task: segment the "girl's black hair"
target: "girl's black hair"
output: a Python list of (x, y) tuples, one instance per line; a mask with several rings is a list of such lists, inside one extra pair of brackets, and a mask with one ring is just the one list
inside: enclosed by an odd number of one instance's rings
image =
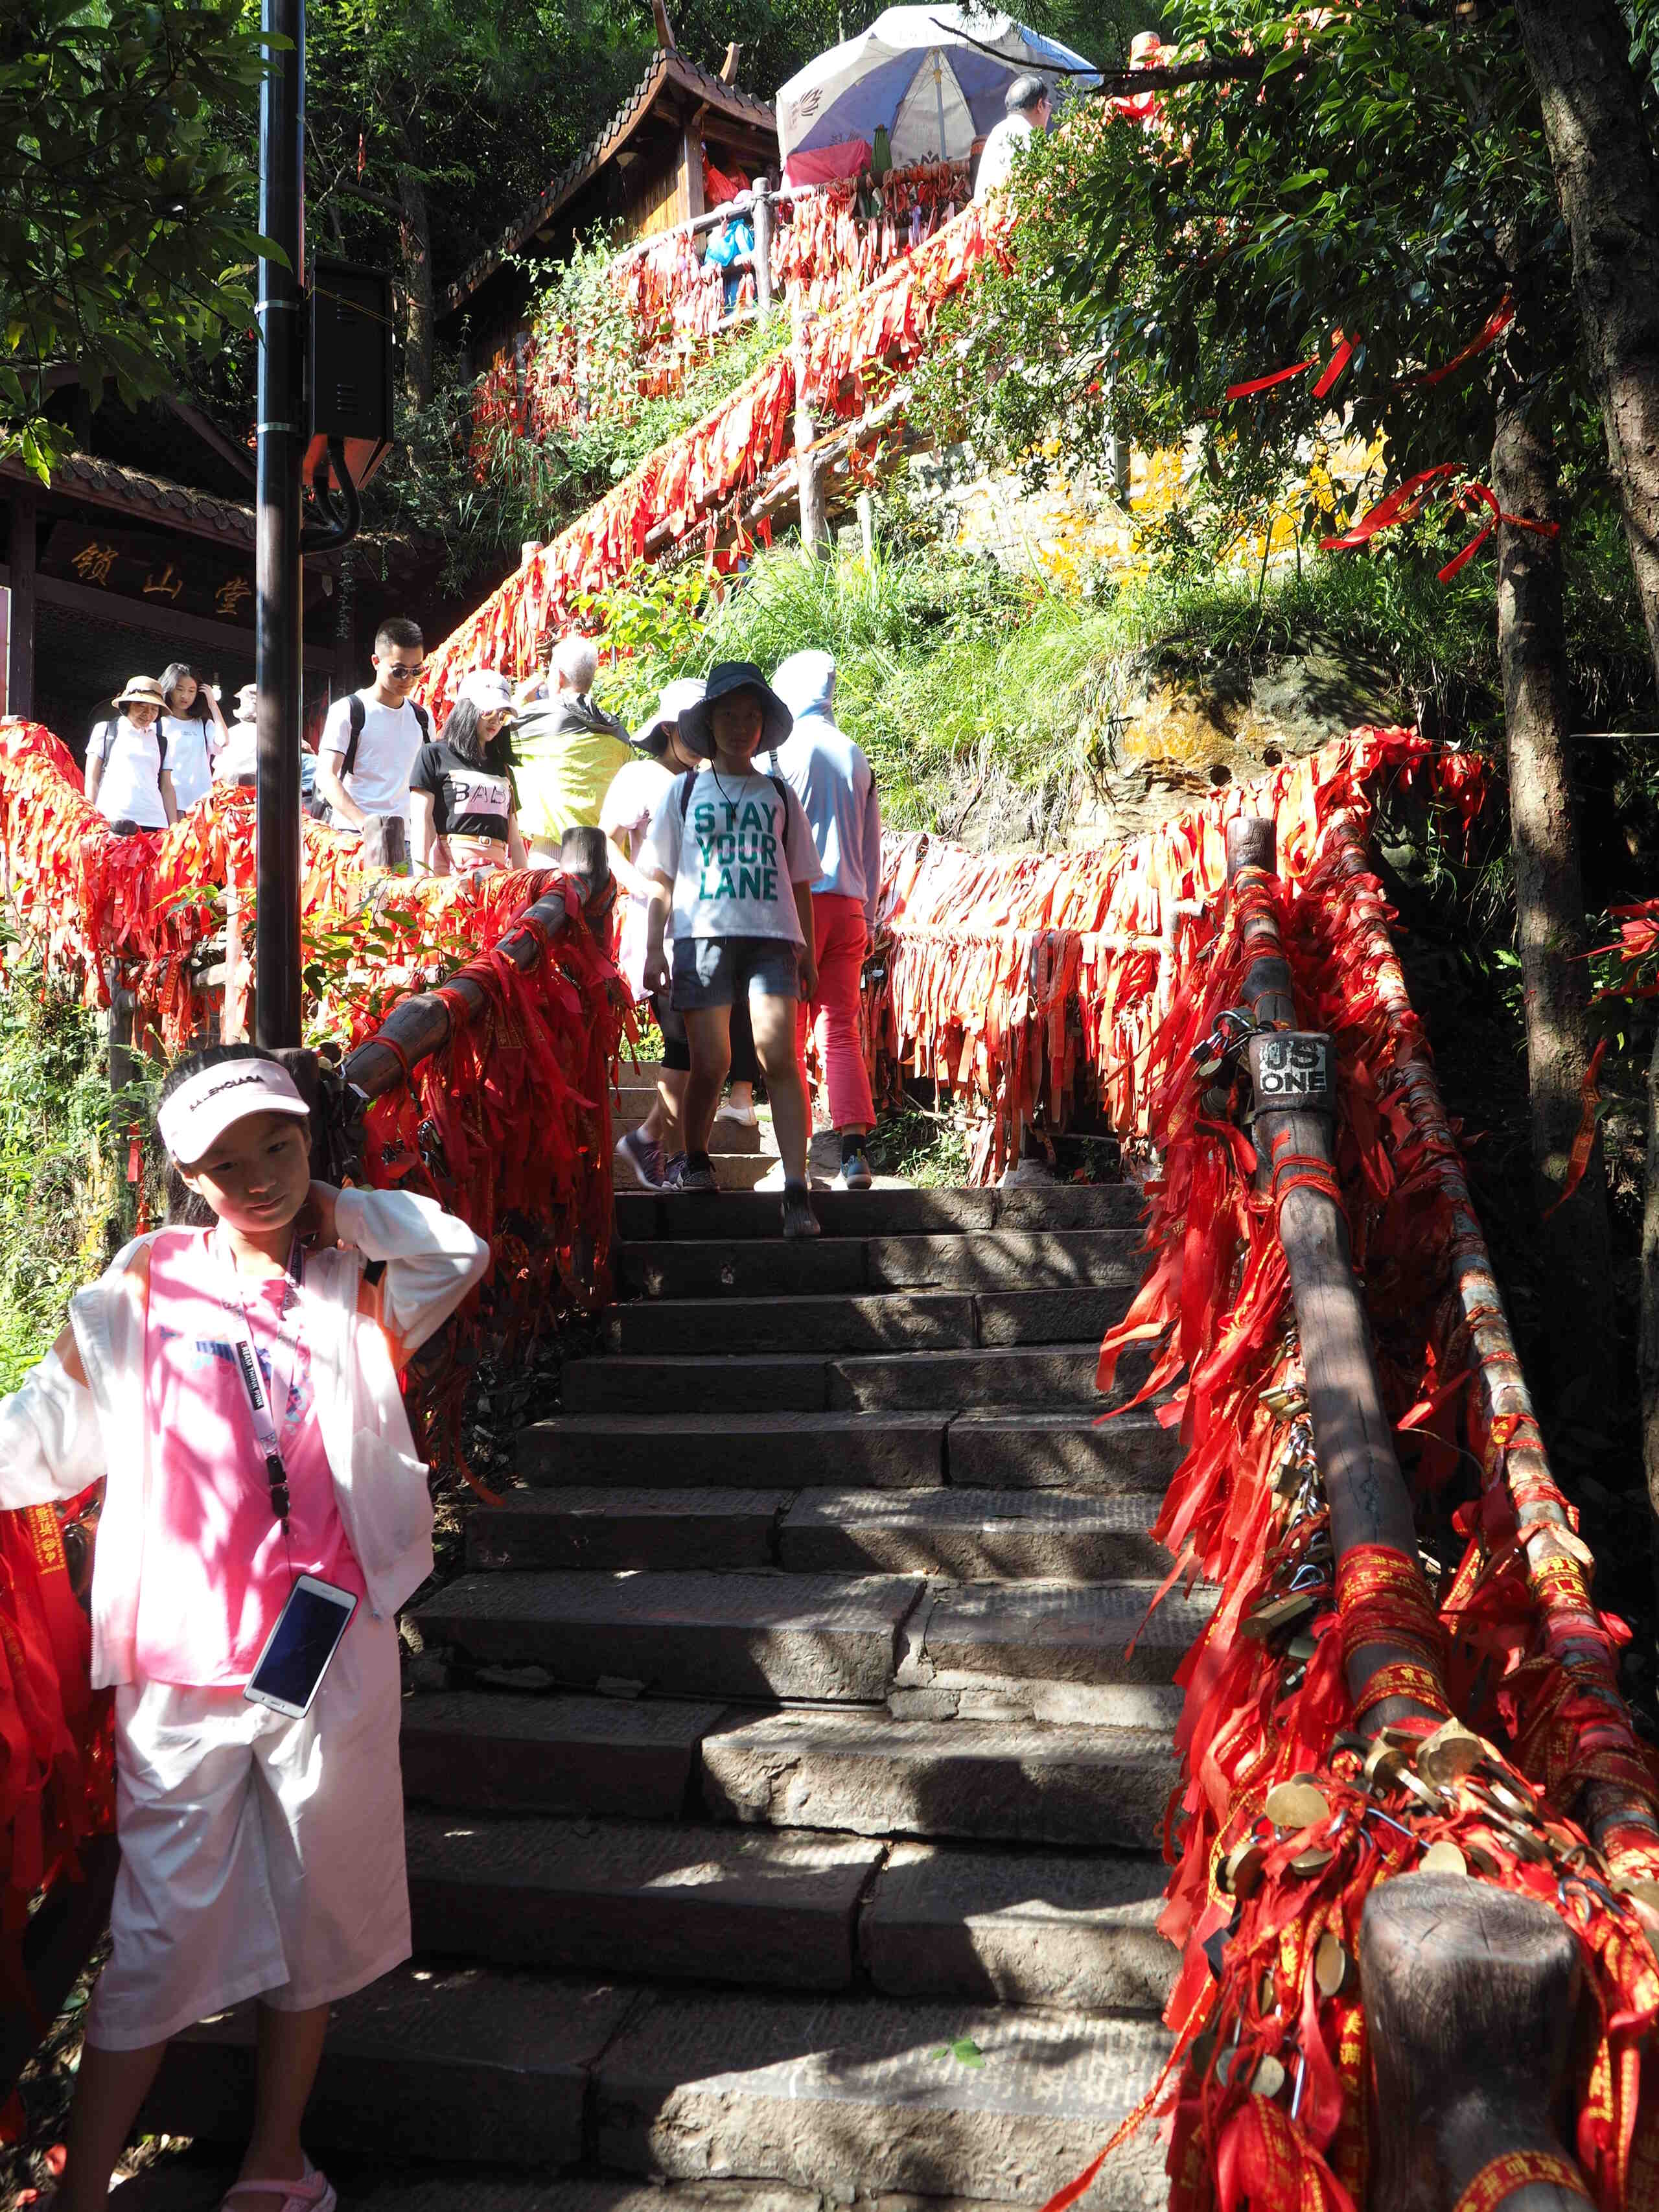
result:
[[(168, 1070), (158, 1093), (158, 1104), (165, 1102), (185, 1083), (204, 1070), (234, 1061), (250, 1060), (268, 1061), (279, 1066), (283, 1064), (277, 1055), (248, 1042), (233, 1042), (210, 1046), (184, 1056)], [(169, 1224), (210, 1228), (216, 1218), (208, 1203), (185, 1182), (175, 1163), (165, 1153), (167, 1180), (167, 1219)]]
[(441, 730), (440, 741), (449, 745), (465, 763), (501, 774), (517, 764), (511, 738), (512, 725), (505, 724), (486, 747), (480, 735), (478, 710), (472, 702), (464, 700), (454, 705)]
[(163, 712), (173, 714), (175, 711), (171, 703), (171, 694), (185, 677), (193, 678), (198, 684), (197, 698), (189, 714), (206, 723), (210, 718), (206, 693), (207, 679), (202, 672), (191, 665), (179, 661), (168, 665), (161, 679), (161, 687), (165, 702)]

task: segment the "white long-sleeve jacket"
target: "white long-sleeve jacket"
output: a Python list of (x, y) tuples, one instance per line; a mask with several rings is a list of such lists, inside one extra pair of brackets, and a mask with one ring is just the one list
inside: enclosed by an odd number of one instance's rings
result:
[[(433, 1201), (405, 1193), (350, 1189), (340, 1192), (335, 1217), (341, 1247), (307, 1254), (301, 1274), (313, 1392), (339, 1510), (376, 1616), (393, 1612), (432, 1571), (432, 1511), (425, 1466), (416, 1456), (393, 1364), (391, 1341), (407, 1356), (437, 1329), (488, 1268), (489, 1247)], [(101, 1477), (106, 1484), (91, 1593), (93, 1687), (133, 1680), (139, 1591), (149, 1515), (151, 1455), (143, 1400), (146, 1269), (134, 1267), (153, 1238), (128, 1243), (98, 1282), (74, 1297), (70, 1315), (88, 1384), (77, 1384), (52, 1352), (0, 1405), (0, 1509), (10, 1510), (74, 1496)], [(362, 1295), (363, 1268), (374, 1260), (386, 1263), (376, 1295)]]

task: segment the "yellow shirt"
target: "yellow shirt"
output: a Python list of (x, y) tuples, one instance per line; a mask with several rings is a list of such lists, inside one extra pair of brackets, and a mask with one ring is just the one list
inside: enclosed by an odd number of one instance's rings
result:
[(618, 769), (636, 757), (631, 746), (605, 726), (592, 726), (598, 717), (575, 714), (562, 698), (526, 710), (515, 740), (520, 827), (526, 840), (556, 848), (566, 829), (574, 826), (598, 827), (604, 798)]

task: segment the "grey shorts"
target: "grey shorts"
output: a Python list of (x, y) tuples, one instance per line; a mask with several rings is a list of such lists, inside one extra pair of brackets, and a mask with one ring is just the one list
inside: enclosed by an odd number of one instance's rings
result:
[(732, 1006), (739, 999), (763, 995), (795, 1000), (800, 996), (797, 945), (778, 938), (675, 939), (672, 947), (672, 1006), (679, 1012)]

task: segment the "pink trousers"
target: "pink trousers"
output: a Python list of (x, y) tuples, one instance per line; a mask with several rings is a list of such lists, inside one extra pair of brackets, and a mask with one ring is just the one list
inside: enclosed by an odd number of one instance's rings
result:
[(811, 1005), (800, 1004), (797, 1019), (798, 1054), (804, 1062), (809, 1021), (813, 1024), (828, 1090), (830, 1122), (837, 1129), (871, 1127), (875, 1119), (869, 1079), (859, 1034), (859, 988), (867, 937), (863, 902), (840, 895), (817, 895), (813, 901), (818, 982)]

